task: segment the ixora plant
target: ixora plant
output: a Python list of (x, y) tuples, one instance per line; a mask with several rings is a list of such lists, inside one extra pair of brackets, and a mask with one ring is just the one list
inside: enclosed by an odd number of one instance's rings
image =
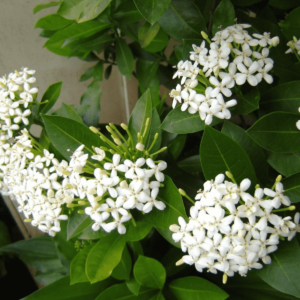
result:
[[(299, 231), (300, 173), (299, 155), (300, 147), (299, 112), (300, 102), (298, 53), (297, 30), (300, 26), (299, 9), (296, 4), (271, 1), (268, 5), (244, 1), (257, 15), (252, 19), (243, 7), (236, 9), (229, 0), (216, 1), (161, 1), (152, 6), (150, 1), (63, 1), (37, 6), (36, 10), (59, 4), (58, 11), (39, 20), (36, 26), (43, 28), (43, 36), (47, 37), (46, 47), (57, 54), (97, 60), (97, 64), (83, 76), (96, 79), (77, 108), (63, 104), (56, 112), (52, 108), (60, 93), (61, 83), (52, 84), (38, 102), (33, 70), (24, 68), (1, 79), (0, 100), (1, 140), (0, 150), (1, 192), (15, 201), (25, 220), (46, 234), (42, 236), (0, 247), (1, 254), (13, 253), (39, 270), (36, 278), (47, 286), (23, 299), (94, 299), (98, 300), (139, 299), (147, 300), (190, 299), (300, 299), (297, 274), (300, 266), (300, 249), (296, 235)], [(99, 92), (97, 80), (102, 77), (104, 64), (117, 65), (121, 73), (130, 77), (133, 71), (134, 56), (137, 60), (136, 73), (141, 94), (127, 124), (98, 124), (99, 111), (89, 99), (88, 93)], [(169, 88), (173, 107), (168, 107), (157, 91), (161, 82)], [(169, 36), (181, 42), (168, 59), (162, 51), (168, 45)], [(31, 124), (39, 124), (43, 129), (39, 138), (30, 134)], [(104, 51), (104, 60), (95, 54)], [(128, 45), (126, 36), (135, 40)], [(171, 64), (176, 69), (169, 73)], [(180, 82), (171, 81), (172, 76)]]

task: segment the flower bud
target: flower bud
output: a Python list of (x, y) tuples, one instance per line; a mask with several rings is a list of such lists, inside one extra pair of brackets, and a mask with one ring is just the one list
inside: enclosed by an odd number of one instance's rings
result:
[(90, 126), (89, 129), (93, 132), (97, 134), (99, 134), (99, 130), (96, 128), (92, 126)]
[(273, 37), (272, 40), (271, 38), (272, 44), (274, 47), (278, 45), (280, 41), (278, 36)]
[(146, 146), (141, 143), (139, 143), (136, 145), (136, 149), (140, 151), (143, 151), (145, 147)]

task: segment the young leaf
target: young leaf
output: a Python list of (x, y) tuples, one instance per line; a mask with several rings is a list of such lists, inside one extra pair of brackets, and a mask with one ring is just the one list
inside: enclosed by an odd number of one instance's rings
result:
[(272, 254), (272, 263), (264, 266), (265, 267), (256, 274), (271, 286), (280, 291), (287, 294), (292, 295), (298, 298), (300, 297), (300, 288), (297, 275), (299, 271), (300, 265), (300, 250), (299, 245), (296, 239), (295, 239), (290, 242), (281, 243), (278, 250)]
[(81, 118), (75, 111), (71, 106), (64, 103), (62, 103), (62, 106), (61, 106), (59, 115), (63, 117), (71, 119), (80, 123), (83, 124), (83, 122)]
[(69, 240), (74, 237), (78, 235), (86, 229), (91, 226), (93, 222), (89, 216), (84, 214), (83, 215), (79, 214), (75, 209), (68, 220), (67, 231), (67, 240)]
[(299, 119), (299, 114), (295, 114), (283, 112), (274, 112), (263, 117), (256, 122), (247, 132), (253, 140), (257, 143), (262, 147), (270, 151), (282, 153), (292, 153), (300, 151), (300, 145), (299, 141), (300, 137), (300, 131), (296, 128), (296, 123)]
[(295, 174), (282, 180), (282, 182), (284, 186), (284, 194), (289, 197), (292, 203), (296, 203), (300, 202), (300, 173), (296, 173), (298, 174)]
[(94, 244), (87, 246), (81, 250), (80, 251), (75, 257), (72, 261), (70, 267), (70, 284), (72, 285), (79, 282), (89, 282), (89, 280), (86, 274), (85, 270), (87, 257), (92, 248), (93, 248)]
[(299, 15), (300, 11), (300, 8), (298, 7), (288, 14), (288, 15), (283, 22), (279, 22), (278, 24), (281, 28), (284, 34), (288, 40), (292, 40), (294, 36), (299, 37), (300, 23)]
[(147, 22), (145, 22), (140, 28), (139, 30), (138, 37), (142, 48), (144, 48), (148, 46), (157, 34), (160, 28), (159, 24), (157, 23), (153, 23), (155, 24), (151, 25)]
[(25, 300), (54, 300), (52, 299), (61, 300), (83, 300), (81, 299), (90, 300), (94, 300), (97, 295), (103, 291), (109, 286), (111, 285), (112, 281), (109, 279), (97, 283), (92, 285), (89, 282), (85, 283), (78, 283), (74, 285), (70, 285), (70, 278), (71, 277), (67, 276), (43, 288), (22, 299)]
[(153, 24), (160, 19), (160, 18), (167, 9), (171, 3), (172, 0), (134, 0), (134, 2), (137, 8), (142, 15), (149, 23)]
[(225, 300), (228, 296), (228, 294), (220, 288), (212, 283), (202, 278), (198, 277), (190, 276), (191, 277), (186, 277), (173, 280), (169, 285), (169, 287), (175, 296), (177, 300), (200, 300), (204, 299), (217, 300)]
[(121, 260), (117, 266), (113, 269), (112, 276), (113, 277), (119, 280), (128, 280), (130, 276), (131, 271), (132, 263), (131, 257), (126, 246), (125, 247), (122, 254)]
[(246, 133), (242, 128), (230, 122), (225, 121), (222, 128), (222, 132), (237, 142), (245, 151), (248, 155), (252, 163), (256, 173), (256, 176), (260, 182), (265, 183), (268, 179), (268, 166), (266, 157), (264, 152), (261, 147), (256, 144)]
[(59, 15), (55, 14), (50, 14), (38, 20), (35, 25), (35, 28), (41, 28), (45, 30), (58, 30), (63, 28), (69, 25), (75, 21), (65, 19)]
[[(166, 131), (174, 133), (183, 134), (192, 133), (204, 130), (205, 125), (204, 121), (201, 120), (199, 115), (198, 113), (192, 114), (191, 114), (187, 111), (181, 111), (181, 106), (178, 106), (169, 113), (165, 119), (162, 124), (162, 129)], [(212, 123), (211, 126), (213, 126), (221, 122), (223, 120), (216, 118), (214, 118)]]
[(35, 7), (33, 10), (33, 12), (34, 14), (44, 9), (55, 6), (59, 5), (61, 3), (58, 1), (51, 1), (48, 3), (44, 4), (40, 4), (36, 6)]
[(256, 178), (255, 171), (248, 156), (243, 148), (233, 140), (224, 134), (206, 125), (200, 148), (200, 155), (201, 163), (204, 175), (207, 180), (214, 179), (216, 175), (228, 171), (231, 173), (238, 184), (245, 178), (249, 178), (252, 183), (252, 188), (256, 183)]
[(133, 55), (129, 47), (126, 42), (122, 39), (118, 39), (117, 41), (116, 50), (116, 57), (117, 65), (121, 74), (130, 79), (131, 79), (132, 74), (134, 67), (134, 60)]
[(294, 113), (298, 112), (298, 108), (300, 107), (300, 81), (293, 81), (276, 86), (264, 93), (261, 100), (260, 104), (260, 108), (266, 113), (277, 111), (284, 111)]
[(268, 158), (268, 162), (276, 171), (285, 176), (290, 176), (296, 173), (300, 172), (300, 152), (290, 153), (280, 153), (270, 152)]
[(138, 296), (134, 295), (128, 288), (125, 282), (120, 284), (116, 284), (110, 287), (100, 294), (95, 300), (126, 300), (149, 300), (157, 291), (147, 288), (143, 288), (139, 291)]
[(82, 96), (80, 102), (81, 105), (89, 105), (89, 107), (86, 111), (82, 117), (82, 118), (84, 122), (87, 126), (97, 126), (99, 122), (100, 114), (101, 111), (100, 106), (100, 101), (102, 93), (102, 89), (101, 88), (96, 80), (94, 80), (86, 89), (84, 94)]
[(156, 227), (163, 229), (169, 229), (169, 226), (178, 222), (178, 217), (181, 216), (186, 219), (187, 219), (185, 210), (181, 196), (177, 188), (174, 184), (171, 178), (165, 175), (164, 187), (160, 188), (158, 198), (158, 200), (165, 202), (166, 208), (161, 212), (155, 208), (148, 214), (146, 214), (147, 219)]
[(214, 36), (216, 32), (220, 30), (218, 27), (222, 26), (223, 30), (224, 29), (230, 25), (234, 25), (235, 13), (234, 7), (232, 4), (230, 0), (222, 0), (218, 6), (216, 8), (214, 12), (213, 17), (212, 35)]
[(155, 259), (143, 256), (139, 256), (139, 257), (134, 266), (133, 272), (136, 280), (139, 284), (144, 286), (151, 287), (157, 289), (162, 289), (164, 285), (166, 278), (166, 271), (162, 264), (156, 260)]
[(92, 132), (89, 128), (84, 125), (70, 119), (58, 116), (53, 116), (41, 115), (44, 122), (47, 133), (51, 142), (58, 151), (68, 160), (71, 154), (71, 153), (66, 150), (70, 149), (74, 152), (80, 145), (84, 144), (85, 146), (84, 150), (90, 155), (94, 153), (92, 146), (99, 147), (104, 144), (96, 134)]
[(181, 42), (182, 39), (202, 38), (201, 37), (200, 31), (206, 31), (206, 25), (201, 13), (194, 2), (191, 0), (184, 1), (178, 0), (173, 0), (169, 7), (158, 21), (160, 25), (165, 31), (169, 35), (176, 40)]
[(56, 102), (60, 94), (62, 85), (62, 82), (58, 82), (49, 86), (43, 96), (41, 100), (41, 102), (48, 100), (48, 102), (43, 104), (39, 105), (39, 113), (41, 113), (46, 114), (53, 106)]
[(87, 258), (86, 267), (86, 273), (91, 283), (104, 280), (110, 276), (114, 268), (117, 266), (121, 259), (122, 253), (126, 243), (126, 240), (124, 236), (119, 234), (117, 231), (114, 231), (99, 240), (90, 252)]

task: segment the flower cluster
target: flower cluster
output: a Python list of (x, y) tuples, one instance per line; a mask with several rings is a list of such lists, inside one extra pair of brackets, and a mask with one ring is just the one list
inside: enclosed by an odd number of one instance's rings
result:
[[(216, 273), (220, 271), (224, 273), (224, 282), (228, 276), (233, 276), (236, 271), (244, 277), (250, 269), (261, 269), (262, 265), (259, 260), (266, 264), (271, 263), (270, 253), (276, 251), (280, 238), (287, 237), (289, 241), (294, 237), (296, 232), (300, 232), (299, 219), (299, 212), (295, 216), (295, 222), (291, 222), (291, 217), (280, 217), (276, 212), (295, 209), (294, 205), (287, 208), (279, 209), (282, 204), (286, 206), (290, 206), (290, 199), (284, 195), (283, 185), (280, 181), (280, 175), (272, 189), (256, 187), (254, 195), (246, 192), (252, 183), (249, 179), (245, 179), (238, 185), (225, 179), (224, 174), (219, 174), (215, 179), (204, 183), (204, 191), (200, 190), (195, 197), (196, 201), (190, 210), (190, 217), (188, 222), (179, 216), (179, 225), (171, 225), (170, 229), (173, 233), (172, 237), (175, 242), (181, 242), (182, 251), (187, 252), (177, 264), (185, 263), (191, 265), (195, 264), (197, 271), (202, 272), (205, 268), (209, 272)], [(232, 178), (231, 174), (227, 175)]]
[(21, 129), (19, 125), (21, 123), (25, 124), (21, 128), (29, 124), (28, 118), (31, 114), (30, 108), (34, 99), (34, 97), (38, 90), (36, 87), (32, 87), (32, 83), (36, 82), (36, 78), (32, 76), (35, 72), (34, 70), (30, 70), (27, 68), (23, 68), (20, 72), (17, 71), (1, 78), (0, 79), (0, 108), (1, 130), (1, 139), (6, 140), (14, 136), (14, 131)]
[[(251, 26), (247, 24), (235, 24), (217, 32), (210, 42), (206, 34), (202, 32), (203, 37), (209, 43), (209, 49), (205, 45), (205, 41), (199, 46), (193, 45), (193, 50), (190, 56), (190, 60), (181, 61), (174, 67), (178, 69), (172, 78), (181, 78), (181, 84), (179, 84), (169, 93), (173, 100), (173, 109), (178, 102), (183, 103), (180, 110), (184, 111), (188, 109), (188, 112), (192, 114), (198, 112), (202, 120), (207, 124), (211, 124), (214, 116), (223, 119), (228, 119), (232, 116), (229, 108), (236, 105), (237, 101), (234, 99), (225, 102), (224, 97), (231, 97), (233, 88), (237, 85), (242, 85), (247, 81), (250, 85), (255, 86), (263, 80), (270, 84), (273, 82), (273, 77), (268, 73), (273, 67), (273, 60), (269, 58), (269, 48), (276, 45), (280, 42), (278, 37), (271, 38), (269, 33), (250, 35), (245, 29)], [(205, 90), (204, 94), (198, 93), (197, 90)]]
[(287, 44), (287, 46), (290, 48), (285, 52), (286, 54), (291, 53), (295, 53), (297, 57), (300, 53), (300, 40), (296, 40), (298, 39), (295, 37), (293, 37), (293, 40), (289, 41)]

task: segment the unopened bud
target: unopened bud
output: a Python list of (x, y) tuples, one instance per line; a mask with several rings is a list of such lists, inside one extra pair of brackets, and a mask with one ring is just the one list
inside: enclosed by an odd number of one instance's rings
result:
[(226, 273), (224, 273), (223, 276), (223, 281), (222, 279), (223, 284), (226, 284), (227, 282), (228, 277)]
[(122, 142), (118, 139), (114, 139), (115, 144), (119, 146), (120, 145), (122, 145)]
[(226, 170), (225, 175), (233, 181), (234, 181), (234, 177), (233, 176), (228, 170), (227, 172)]
[(282, 175), (278, 175), (276, 179), (276, 183), (281, 181), (282, 179)]
[(258, 184), (256, 184), (255, 189), (261, 188), (260, 187), (260, 185)]
[(294, 36), (293, 35), (293, 39), (295, 43), (297, 42), (297, 38)]
[(32, 221), (32, 219), (24, 219), (24, 222), (28, 223)]
[(208, 35), (203, 31), (201, 31), (201, 33), (202, 37), (206, 40), (208, 37)]
[(290, 206), (289, 209), (291, 211), (295, 210), (297, 208), (294, 206)]
[(72, 203), (68, 203), (67, 206), (69, 208), (73, 208), (77, 206)]
[(125, 130), (129, 129), (127, 128), (129, 127), (125, 124), (123, 122), (120, 126)]
[(280, 41), (278, 36), (276, 36), (271, 39), (272, 43), (273, 46), (277, 46), (278, 45)]
[(186, 196), (186, 192), (184, 190), (180, 189), (178, 189), (179, 193), (183, 196)]
[(78, 214), (83, 214), (81, 215), (85, 214), (85, 211), (84, 210), (78, 210), (78, 212), (77, 210)]
[(141, 143), (139, 143), (136, 145), (136, 149), (140, 151), (143, 151), (145, 147), (146, 146)]
[(176, 262), (176, 266), (179, 266), (183, 264), (184, 262), (182, 258), (180, 260)]
[(98, 129), (92, 126), (90, 126), (89, 129), (93, 132), (97, 134), (99, 134), (100, 133)]
[(172, 224), (171, 226), (170, 224), (169, 230), (176, 233), (177, 232), (181, 229), (180, 228), (178, 225), (174, 224)]
[(78, 204), (81, 205), (86, 205), (88, 203), (85, 201), (78, 201)]

